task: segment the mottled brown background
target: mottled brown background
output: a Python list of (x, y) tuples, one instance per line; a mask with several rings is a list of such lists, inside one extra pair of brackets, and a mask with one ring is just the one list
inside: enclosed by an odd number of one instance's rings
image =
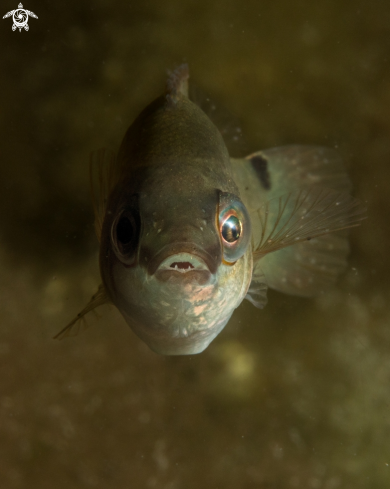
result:
[[(104, 488), (211, 489), (384, 489), (390, 487), (390, 355), (389, 268), (390, 144), (390, 4), (388, 0), (235, 0), (217, 1), (189, 0), (130, 2), (87, 1), (54, 2), (26, 0), (24, 5), (40, 17), (29, 21), (30, 32), (11, 32), (12, 19), (0, 20), (0, 466), (0, 489)], [(249, 151), (289, 143), (312, 143), (339, 148), (347, 163), (357, 196), (368, 203), (369, 220), (352, 232), (350, 268), (335, 288), (317, 300), (304, 300), (269, 292), (269, 304), (262, 312), (243, 302), (226, 329), (204, 353), (194, 357), (166, 358), (153, 353), (137, 339), (114, 309), (102, 306), (99, 318), (89, 317), (90, 328), (75, 338), (59, 342), (50, 339), (85, 304), (98, 283), (97, 242), (94, 236), (87, 167), (89, 151), (101, 147), (116, 149), (129, 123), (148, 101), (162, 92), (166, 70), (187, 60), (193, 81), (241, 120)], [(18, 0), (1, 2), (2, 15), (16, 7)]]

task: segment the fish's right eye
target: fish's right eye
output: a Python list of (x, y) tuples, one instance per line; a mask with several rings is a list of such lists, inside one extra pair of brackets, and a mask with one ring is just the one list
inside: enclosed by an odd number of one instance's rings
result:
[(140, 227), (139, 216), (135, 210), (123, 209), (114, 221), (112, 227), (111, 237), (114, 251), (119, 260), (128, 265), (131, 265), (135, 260)]
[(116, 230), (116, 234), (117, 242), (123, 246), (128, 245), (132, 240), (134, 233), (134, 221), (127, 216), (122, 216), (118, 222)]

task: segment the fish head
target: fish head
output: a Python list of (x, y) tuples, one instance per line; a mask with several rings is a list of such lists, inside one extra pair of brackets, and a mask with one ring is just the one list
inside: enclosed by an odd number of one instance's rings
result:
[(140, 172), (137, 178), (122, 182), (114, 191), (108, 207), (102, 231), (100, 266), (104, 285), (111, 299), (136, 334), (154, 351), (160, 354), (175, 355), (195, 354), (202, 352), (224, 327), (247, 292), (252, 275), (251, 224), (249, 214), (237, 195), (205, 185), (204, 178), (195, 171), (182, 178), (179, 169), (171, 174), (165, 170), (150, 175)]

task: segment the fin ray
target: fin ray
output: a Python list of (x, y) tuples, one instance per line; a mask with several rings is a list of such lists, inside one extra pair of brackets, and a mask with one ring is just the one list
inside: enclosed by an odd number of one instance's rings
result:
[(259, 267), (255, 267), (252, 274), (252, 279), (249, 288), (245, 297), (251, 303), (256, 307), (260, 309), (264, 308), (268, 301), (267, 296), (267, 288), (266, 278), (263, 272)]
[(105, 289), (103, 285), (101, 284), (96, 292), (88, 303), (77, 316), (58, 333), (52, 338), (61, 340), (69, 336), (73, 336), (77, 335), (80, 329), (80, 322), (85, 320), (85, 315), (99, 306), (110, 302), (110, 300)]
[(351, 183), (338, 152), (332, 149), (318, 146), (291, 145), (268, 149), (263, 151), (256, 152), (242, 159), (231, 159), (234, 178), (239, 187), (241, 197), (248, 209), (255, 210), (269, 200), (293, 190), (311, 187), (315, 185), (321, 186), (347, 193), (351, 191)]
[(347, 237), (337, 233), (320, 236), (309, 241), (305, 241), (264, 256), (258, 263), (256, 267), (260, 267), (264, 274), (267, 285), (271, 288), (287, 294), (305, 297), (312, 297), (323, 292), (336, 282), (341, 273), (345, 271), (347, 264), (347, 257), (349, 253), (349, 246)]
[(257, 224), (257, 236), (255, 236), (254, 260), (256, 261), (266, 254), (313, 238), (360, 225), (361, 221), (366, 217), (366, 208), (360, 201), (347, 194), (321, 187), (313, 187), (290, 192), (278, 198), (273, 199), (263, 205), (258, 211), (254, 219)]

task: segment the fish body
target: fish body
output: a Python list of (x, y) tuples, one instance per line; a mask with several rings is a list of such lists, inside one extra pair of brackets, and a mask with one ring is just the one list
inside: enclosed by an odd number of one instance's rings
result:
[(102, 285), (86, 307), (58, 336), (67, 336), (83, 315), (102, 303), (113, 302), (136, 334), (155, 352), (168, 355), (194, 354), (203, 351), (225, 326), (233, 313), (245, 297), (258, 307), (265, 307), (267, 286), (297, 295), (314, 295), (334, 281), (345, 266), (348, 247), (346, 238), (339, 231), (359, 224), (364, 215), (364, 206), (349, 195), (350, 183), (339, 159), (331, 149), (295, 146), (255, 153), (243, 159), (231, 159), (219, 131), (204, 112), (188, 98), (188, 68), (184, 64), (169, 76), (165, 92), (142, 111), (126, 133), (117, 156), (103, 149), (91, 156), (91, 175), (97, 235), (100, 241), (100, 266)]

